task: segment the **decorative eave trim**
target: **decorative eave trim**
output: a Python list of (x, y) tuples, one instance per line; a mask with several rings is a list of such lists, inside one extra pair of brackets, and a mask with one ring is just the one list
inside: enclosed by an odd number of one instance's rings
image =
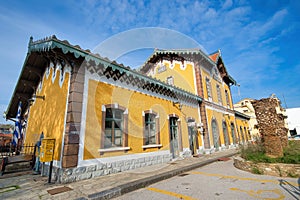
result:
[[(109, 59), (103, 58), (96, 54), (92, 54), (89, 50), (84, 50), (77, 46), (70, 45), (67, 41), (61, 41), (56, 38), (56, 36), (51, 36), (51, 37), (40, 40), (33, 42), (31, 37), (28, 48), (29, 53), (36, 51), (48, 51), (57, 48), (61, 49), (64, 54), (73, 53), (76, 58), (82, 57), (88, 62), (92, 60), (96, 65), (103, 64), (104, 68), (111, 67), (113, 71), (117, 70), (121, 73), (126, 73), (130, 76), (136, 77), (150, 83), (155, 85), (158, 87), (163, 87), (168, 89), (178, 95), (184, 97), (193, 99), (199, 102), (202, 102), (202, 98), (177, 87), (172, 86), (162, 82), (160, 80), (154, 79), (145, 75), (141, 74), (134, 70), (131, 70), (128, 66), (128, 68), (123, 65), (119, 64), (114, 61), (110, 61)], [(205, 55), (200, 49), (195, 52)]]
[(211, 60), (208, 55), (207, 55), (200, 49), (183, 49), (171, 50), (167, 50), (155, 49), (153, 54), (151, 55), (150, 56), (146, 61), (141, 67), (137, 69), (137, 71), (142, 71), (146, 64), (150, 62), (150, 60), (154, 58), (155, 56), (160, 55), (167, 54), (165, 55), (172, 54), (188, 55), (192, 54), (196, 55), (200, 55), (204, 57), (210, 64), (215, 65), (217, 64)]

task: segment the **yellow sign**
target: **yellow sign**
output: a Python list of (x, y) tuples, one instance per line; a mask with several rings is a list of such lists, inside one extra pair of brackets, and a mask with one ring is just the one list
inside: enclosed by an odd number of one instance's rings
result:
[(55, 139), (50, 139), (46, 138), (42, 140), (42, 142), (40, 154), (40, 161), (43, 162), (49, 162), (53, 160), (54, 151), (55, 145)]

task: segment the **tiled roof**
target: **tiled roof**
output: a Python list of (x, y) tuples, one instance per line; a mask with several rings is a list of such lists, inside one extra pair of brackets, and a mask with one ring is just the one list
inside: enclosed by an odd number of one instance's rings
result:
[(209, 55), (209, 57), (215, 64), (217, 62), (219, 57), (221, 53), (220, 54), (220, 50), (217, 51)]

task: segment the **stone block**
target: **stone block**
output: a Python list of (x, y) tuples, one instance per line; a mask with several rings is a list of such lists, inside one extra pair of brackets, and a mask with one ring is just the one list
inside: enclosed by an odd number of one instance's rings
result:
[(72, 134), (76, 133), (78, 134), (80, 133), (81, 125), (80, 123), (72, 122), (67, 122), (66, 124), (66, 128), (65, 130), (66, 134)]
[(63, 155), (78, 155), (79, 148), (79, 144), (65, 144), (64, 146)]
[(108, 175), (112, 173), (112, 169), (105, 169), (104, 171), (104, 175)]
[(77, 165), (78, 159), (78, 155), (66, 155), (68, 156), (63, 156), (62, 161), (62, 166), (63, 168), (67, 168), (76, 167)]
[(112, 169), (112, 173), (116, 173), (121, 172), (121, 168), (120, 167), (116, 167)]
[(79, 135), (77, 134), (65, 134), (64, 141), (65, 144), (79, 144)]
[(92, 178), (92, 173), (90, 172), (86, 173), (84, 173), (76, 176), (76, 181), (80, 180), (84, 180)]
[(81, 123), (81, 117), (82, 113), (81, 112), (77, 112), (71, 111), (73, 112), (68, 112), (67, 115), (67, 123), (70, 122)]
[(71, 183), (76, 181), (76, 176), (61, 176), (59, 180), (59, 182), (64, 184), (67, 183)]
[(70, 103), (71, 102), (78, 102), (82, 103), (83, 98), (83, 94), (79, 92), (70, 92), (69, 94), (69, 98), (68, 102)]
[(84, 88), (84, 84), (79, 82), (75, 82), (77, 81), (73, 82), (72, 82), (70, 86), (70, 92), (79, 92), (83, 93)]
[(104, 170), (97, 170), (96, 172), (95, 170), (92, 174), (93, 177), (97, 177), (105, 175), (104, 174)]
[(68, 112), (80, 112), (81, 114), (82, 110), (82, 103), (80, 102), (69, 102), (68, 105)]
[(74, 173), (75, 175), (82, 174), (86, 172), (86, 167), (79, 167), (74, 169)]
[(86, 168), (86, 172), (91, 172), (96, 171), (96, 165), (91, 165), (93, 166), (87, 166)]

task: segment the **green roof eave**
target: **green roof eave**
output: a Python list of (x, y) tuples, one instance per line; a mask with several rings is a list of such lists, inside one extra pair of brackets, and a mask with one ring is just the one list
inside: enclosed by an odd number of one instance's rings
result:
[(237, 81), (236, 83), (235, 79), (233, 79), (233, 77), (229, 75), (228, 76), (229, 79), (233, 85), (237, 85)]
[(158, 80), (139, 73), (137, 71), (131, 70), (132, 69), (120, 65), (114, 61), (111, 61), (89, 52), (80, 48), (78, 48), (67, 43), (59, 40), (54, 36), (52, 36), (52, 37), (41, 40), (34, 42), (33, 43), (31, 38), (28, 49), (29, 53), (33, 51), (48, 51), (52, 49), (57, 48), (61, 49), (64, 54), (71, 53), (73, 53), (76, 58), (82, 57), (87, 61), (93, 60), (97, 65), (101, 63), (102, 64), (103, 64), (105, 68), (109, 66), (110, 68), (111, 66), (113, 71), (118, 70), (122, 73), (124, 72), (140, 79), (142, 79), (149, 82), (159, 86), (165, 87), (176, 93), (181, 95), (195, 100), (199, 102), (202, 102), (202, 98), (199, 96), (186, 91), (176, 87), (169, 85)]

